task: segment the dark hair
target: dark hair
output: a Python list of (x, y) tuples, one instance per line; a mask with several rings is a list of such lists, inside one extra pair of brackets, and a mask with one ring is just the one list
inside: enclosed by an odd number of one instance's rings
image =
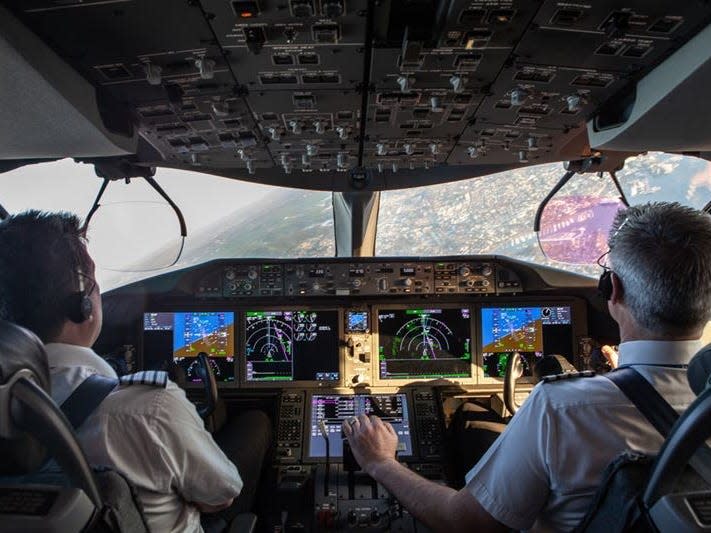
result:
[(36, 333), (44, 343), (54, 341), (67, 317), (69, 299), (79, 290), (78, 271), (90, 274), (91, 262), (83, 240), (83, 231), (77, 216), (68, 212), (52, 213), (33, 210), (8, 217), (0, 223), (0, 318), (14, 322)]
[(706, 324), (711, 316), (711, 216), (698, 210), (675, 203), (659, 202), (633, 206), (619, 212), (613, 224), (608, 241), (613, 271), (620, 277), (624, 290), (623, 299), (638, 324), (648, 330), (662, 335), (675, 336), (693, 333)]

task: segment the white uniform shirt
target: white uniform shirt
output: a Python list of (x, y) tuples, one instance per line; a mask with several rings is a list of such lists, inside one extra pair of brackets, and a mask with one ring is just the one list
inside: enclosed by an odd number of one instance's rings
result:
[[(466, 477), (468, 489), (493, 517), (512, 529), (542, 531), (570, 531), (582, 520), (600, 483), (602, 474), (607, 465), (624, 450), (633, 450), (656, 455), (664, 440), (615, 384), (603, 376), (538, 384), (503, 433)], [(619, 364), (633, 366), (662, 396), (677, 412), (681, 412), (696, 398), (688, 385), (685, 367), (673, 368), (653, 365), (686, 365), (703, 345), (698, 341), (632, 341), (620, 345)]]
[[(202, 532), (199, 510), (188, 502), (196, 502), (214, 505), (220, 504), (238, 495), (243, 484), (235, 466), (224, 454), (206, 430), (192, 403), (187, 400), (184, 391), (169, 380), (167, 388), (154, 388), (140, 385), (119, 388), (108, 395), (97, 410), (88, 418), (78, 431), (78, 438), (91, 464), (110, 466), (125, 475), (136, 486), (151, 532)], [(51, 377), (52, 397), (60, 405), (87, 376), (95, 374), (116, 378), (114, 370), (91, 349), (72, 345), (52, 343), (46, 345)]]

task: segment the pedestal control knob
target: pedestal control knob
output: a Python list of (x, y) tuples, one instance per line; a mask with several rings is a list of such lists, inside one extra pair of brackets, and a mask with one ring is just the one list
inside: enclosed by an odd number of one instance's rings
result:
[(471, 269), (467, 266), (461, 266), (459, 269), (459, 275), (463, 277), (466, 277), (470, 275), (471, 273)]
[(492, 267), (488, 265), (484, 265), (481, 270), (481, 274), (484, 276), (488, 276), (492, 275), (493, 271)]
[(227, 269), (225, 272), (225, 278), (229, 280), (233, 280), (236, 278), (236, 274), (234, 270), (232, 269)]
[(366, 376), (362, 374), (355, 374), (351, 379), (352, 384), (354, 385), (358, 385), (362, 384), (366, 382)]
[(248, 272), (248, 278), (252, 280), (253, 280), (257, 279), (258, 275), (258, 273), (256, 269), (254, 268), (250, 268)]
[(401, 284), (406, 287), (411, 287), (413, 284), (414, 283), (412, 279), (410, 278), (406, 278), (402, 280), (401, 279)]
[(378, 280), (378, 289), (383, 292), (388, 290), (388, 281), (386, 278), (382, 278)]
[(244, 282), (242, 286), (244, 291), (248, 291), (252, 290), (252, 284), (248, 282)]

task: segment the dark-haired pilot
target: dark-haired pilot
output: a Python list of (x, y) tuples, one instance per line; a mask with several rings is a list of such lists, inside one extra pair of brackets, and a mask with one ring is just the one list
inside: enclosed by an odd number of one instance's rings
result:
[[(201, 512), (210, 513), (229, 508), (242, 489), (243, 482), (237, 469), (204, 428), (204, 424), (182, 390), (168, 380), (163, 385), (119, 387), (109, 394), (78, 430), (78, 438), (91, 464), (111, 466), (122, 473), (136, 486), (151, 532), (202, 532)], [(0, 223), (0, 310), (3, 317), (35, 332), (45, 344), (50, 367), (52, 397), (60, 406), (87, 377), (93, 374), (116, 378), (115, 370), (91, 349), (99, 334), (102, 324), (102, 309), (100, 291), (94, 276), (94, 264), (88, 253), (78, 219), (67, 213), (54, 214), (33, 211), (9, 217)], [(268, 446), (269, 430), (260, 432), (260, 427), (270, 427), (265, 415), (253, 420), (255, 455), (261, 457)]]
[[(513, 530), (570, 531), (581, 521), (592, 501), (606, 465), (622, 451), (631, 449), (654, 455), (659, 449), (663, 438), (610, 380), (600, 376), (538, 384), (500, 437), (466, 477), (467, 485), (459, 491), (423, 479), (396, 461), (395, 452), (398, 439), (392, 427), (378, 418), (362, 416), (343, 423), (355, 457), (366, 472), (388, 489), (417, 518), (436, 531), (504, 531)], [(619, 365), (635, 368), (680, 413), (695, 399), (686, 379), (686, 365), (700, 348), (703, 329), (711, 317), (711, 216), (675, 203), (653, 203), (628, 208), (617, 215), (610, 233), (606, 285), (609, 312), (620, 327)]]

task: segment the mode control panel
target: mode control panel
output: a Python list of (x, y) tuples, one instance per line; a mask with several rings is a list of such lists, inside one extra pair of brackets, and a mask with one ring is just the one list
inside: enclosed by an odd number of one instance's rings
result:
[(285, 296), (293, 297), (306, 296), (346, 296), (355, 295), (368, 296), (399, 295), (502, 294), (519, 293), (525, 290), (517, 273), (500, 262), (493, 260), (453, 260), (436, 262), (412, 260), (408, 261), (384, 261), (373, 258), (359, 262), (327, 261), (310, 262), (276, 261), (261, 264), (247, 263), (231, 263), (221, 266), (219, 274), (214, 270), (201, 277), (194, 289), (195, 296), (201, 298), (219, 298)]

